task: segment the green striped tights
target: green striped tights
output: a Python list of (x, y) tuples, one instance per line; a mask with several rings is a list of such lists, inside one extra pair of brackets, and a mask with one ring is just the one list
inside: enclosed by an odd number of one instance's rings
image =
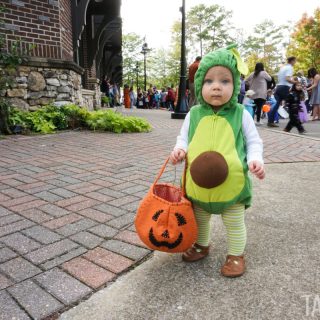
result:
[[(243, 254), (245, 248), (246, 242), (246, 227), (244, 221), (244, 213), (245, 209), (243, 204), (234, 204), (223, 211), (221, 215), (224, 224), (226, 228), (227, 233), (228, 251), (228, 255), (232, 255), (239, 256)], [(208, 246), (210, 241), (211, 231), (211, 227), (210, 220), (212, 215), (199, 207), (200, 206), (194, 206), (195, 217), (197, 222), (198, 228), (198, 238), (196, 243), (202, 246)]]

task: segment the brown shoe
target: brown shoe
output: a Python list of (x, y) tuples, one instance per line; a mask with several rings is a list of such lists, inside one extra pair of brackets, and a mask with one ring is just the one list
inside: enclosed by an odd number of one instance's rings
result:
[(267, 126), (270, 127), (278, 127), (280, 126), (274, 123), (268, 123)]
[(182, 260), (186, 262), (194, 262), (202, 259), (206, 257), (209, 253), (209, 246), (202, 246), (195, 243), (194, 245), (185, 252), (182, 255)]
[(229, 255), (226, 257), (226, 261), (224, 265), (221, 269), (221, 274), (226, 277), (238, 277), (242, 275), (245, 271), (245, 262), (244, 257), (243, 255), (239, 256)]

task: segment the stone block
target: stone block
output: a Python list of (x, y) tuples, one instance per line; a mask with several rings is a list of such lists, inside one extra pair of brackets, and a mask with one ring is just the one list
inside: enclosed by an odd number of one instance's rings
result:
[(131, 266), (134, 262), (131, 260), (115, 253), (104, 249), (99, 247), (89, 251), (83, 256), (87, 259), (102, 267), (107, 269), (115, 273), (119, 273), (125, 270)]
[(107, 282), (112, 280), (116, 275), (104, 269), (85, 259), (78, 257), (68, 262), (63, 265), (63, 269), (67, 271), (75, 277), (77, 278), (87, 285), (91, 287), (96, 289), (98, 288)]
[[(47, 204), (45, 205), (40, 207), (39, 209), (40, 209), (46, 213), (47, 213), (54, 217), (60, 217), (64, 216), (68, 214), (70, 214), (70, 212), (60, 207), (53, 204)], [(79, 219), (81, 218), (80, 216)]]
[(109, 240), (100, 245), (104, 248), (109, 250), (127, 257), (134, 260), (139, 260), (146, 256), (150, 251), (146, 249), (135, 246), (121, 241), (115, 240)]
[(22, 231), (22, 232), (29, 237), (30, 237), (43, 244), (49, 244), (60, 240), (61, 238), (61, 236), (54, 232), (53, 232), (47, 228), (46, 228), (42, 226), (35, 226), (33, 227)]
[(42, 270), (32, 264), (28, 261), (20, 257), (16, 257), (18, 258), (13, 259), (2, 264), (1, 263), (0, 269), (7, 275), (13, 279), (17, 281), (21, 281), (34, 276), (40, 273), (41, 271)]
[(99, 225), (89, 229), (89, 231), (103, 238), (111, 238), (117, 234), (118, 232), (119, 231), (111, 227), (101, 224)]
[(89, 219), (83, 219), (71, 224), (69, 224), (62, 227), (55, 231), (65, 236), (69, 236), (79, 232), (87, 229), (97, 224), (96, 222)]
[(8, 97), (18, 97), (26, 99), (27, 95), (27, 90), (25, 89), (8, 89), (7, 92)]
[(17, 86), (16, 87), (20, 89), (27, 89), (28, 87), (28, 85), (26, 84), (17, 84)]
[(48, 270), (60, 265), (70, 260), (83, 254), (88, 250), (83, 247), (79, 247), (79, 248), (72, 250), (67, 253), (48, 261), (40, 265), (43, 269)]
[(37, 104), (43, 105), (47, 105), (51, 103), (52, 101), (52, 99), (43, 97), (35, 101), (37, 102)]
[(67, 239), (65, 239), (45, 246), (26, 255), (25, 257), (31, 261), (35, 264), (40, 264), (55, 257), (63, 254), (74, 248), (78, 247), (78, 244), (75, 243)]
[(44, 70), (42, 73), (45, 78), (55, 78), (57, 74), (56, 72), (50, 69), (46, 69), (48, 70)]
[(124, 210), (123, 209), (112, 206), (106, 203), (102, 203), (104, 204), (97, 205), (93, 208), (95, 209), (111, 215), (117, 217), (124, 215), (128, 213), (128, 211)]
[(46, 81), (47, 85), (59, 87), (60, 85), (60, 81), (56, 78), (47, 78)]
[[(60, 101), (58, 100), (62, 101), (60, 100), (70, 99), (70, 94), (68, 93), (61, 93), (57, 95), (57, 100)], [(69, 101), (68, 103), (70, 103)]]
[(66, 273), (56, 268), (35, 277), (36, 281), (51, 294), (67, 305), (74, 303), (89, 294), (92, 290), (87, 286), (83, 284), (79, 281)]
[(21, 77), (16, 77), (16, 82), (19, 84), (26, 84), (28, 80), (26, 76), (19, 76)]
[(42, 74), (38, 72), (33, 71), (31, 72), (30, 73), (28, 79), (28, 86), (31, 91), (42, 91), (45, 89), (46, 85), (45, 79), (44, 78)]
[(0, 263), (7, 261), (17, 256), (17, 254), (8, 248), (1, 248), (0, 251)]
[(19, 307), (19, 306), (14, 300), (7, 292), (1, 290), (0, 295), (0, 311), (1, 311), (0, 315), (1, 319), (5, 320), (8, 319), (12, 319), (27, 320), (31, 318)]
[(12, 287), (8, 289), (10, 293), (23, 307), (32, 317), (34, 319), (43, 319), (48, 316), (49, 316), (63, 307), (61, 303), (40, 287), (29, 279)]
[[(0, 290), (4, 289), (14, 284), (13, 282), (6, 277), (1, 274), (0, 275)], [(0, 313), (1, 311), (1, 306), (0, 308)]]
[(131, 212), (129, 213), (112, 220), (108, 221), (107, 220), (107, 224), (118, 229), (121, 229), (126, 226), (130, 224), (134, 221), (135, 213), (136, 212)]
[(92, 249), (96, 247), (101, 243), (105, 240), (104, 239), (96, 236), (96, 235), (90, 233), (85, 231), (78, 233), (70, 237), (70, 239), (76, 242), (77, 242), (87, 248)]
[(68, 93), (70, 94), (72, 90), (70, 87), (66, 86), (60, 86), (62, 87), (58, 87), (58, 92), (61, 93)]
[(17, 232), (12, 234), (5, 237), (0, 238), (0, 241), (4, 243), (8, 246), (21, 254), (25, 254), (40, 247), (41, 245), (37, 242), (27, 237), (21, 233)]

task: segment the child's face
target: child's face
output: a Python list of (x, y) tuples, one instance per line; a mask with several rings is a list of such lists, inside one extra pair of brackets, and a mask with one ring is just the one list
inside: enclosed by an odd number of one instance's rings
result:
[(204, 100), (209, 104), (214, 107), (219, 107), (228, 102), (232, 96), (234, 88), (233, 81), (233, 77), (231, 72), (228, 68), (221, 66), (215, 66), (210, 68), (206, 74), (204, 80), (202, 88), (202, 95)]
[(302, 90), (302, 86), (301, 83), (296, 83), (295, 88), (296, 86), (296, 90), (301, 91)]

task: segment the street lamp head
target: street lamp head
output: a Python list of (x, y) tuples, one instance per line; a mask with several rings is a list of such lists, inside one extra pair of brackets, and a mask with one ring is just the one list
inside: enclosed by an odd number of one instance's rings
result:
[(148, 48), (148, 44), (145, 42), (142, 47), (142, 49), (141, 53), (144, 54), (145, 54), (151, 50), (152, 49)]

